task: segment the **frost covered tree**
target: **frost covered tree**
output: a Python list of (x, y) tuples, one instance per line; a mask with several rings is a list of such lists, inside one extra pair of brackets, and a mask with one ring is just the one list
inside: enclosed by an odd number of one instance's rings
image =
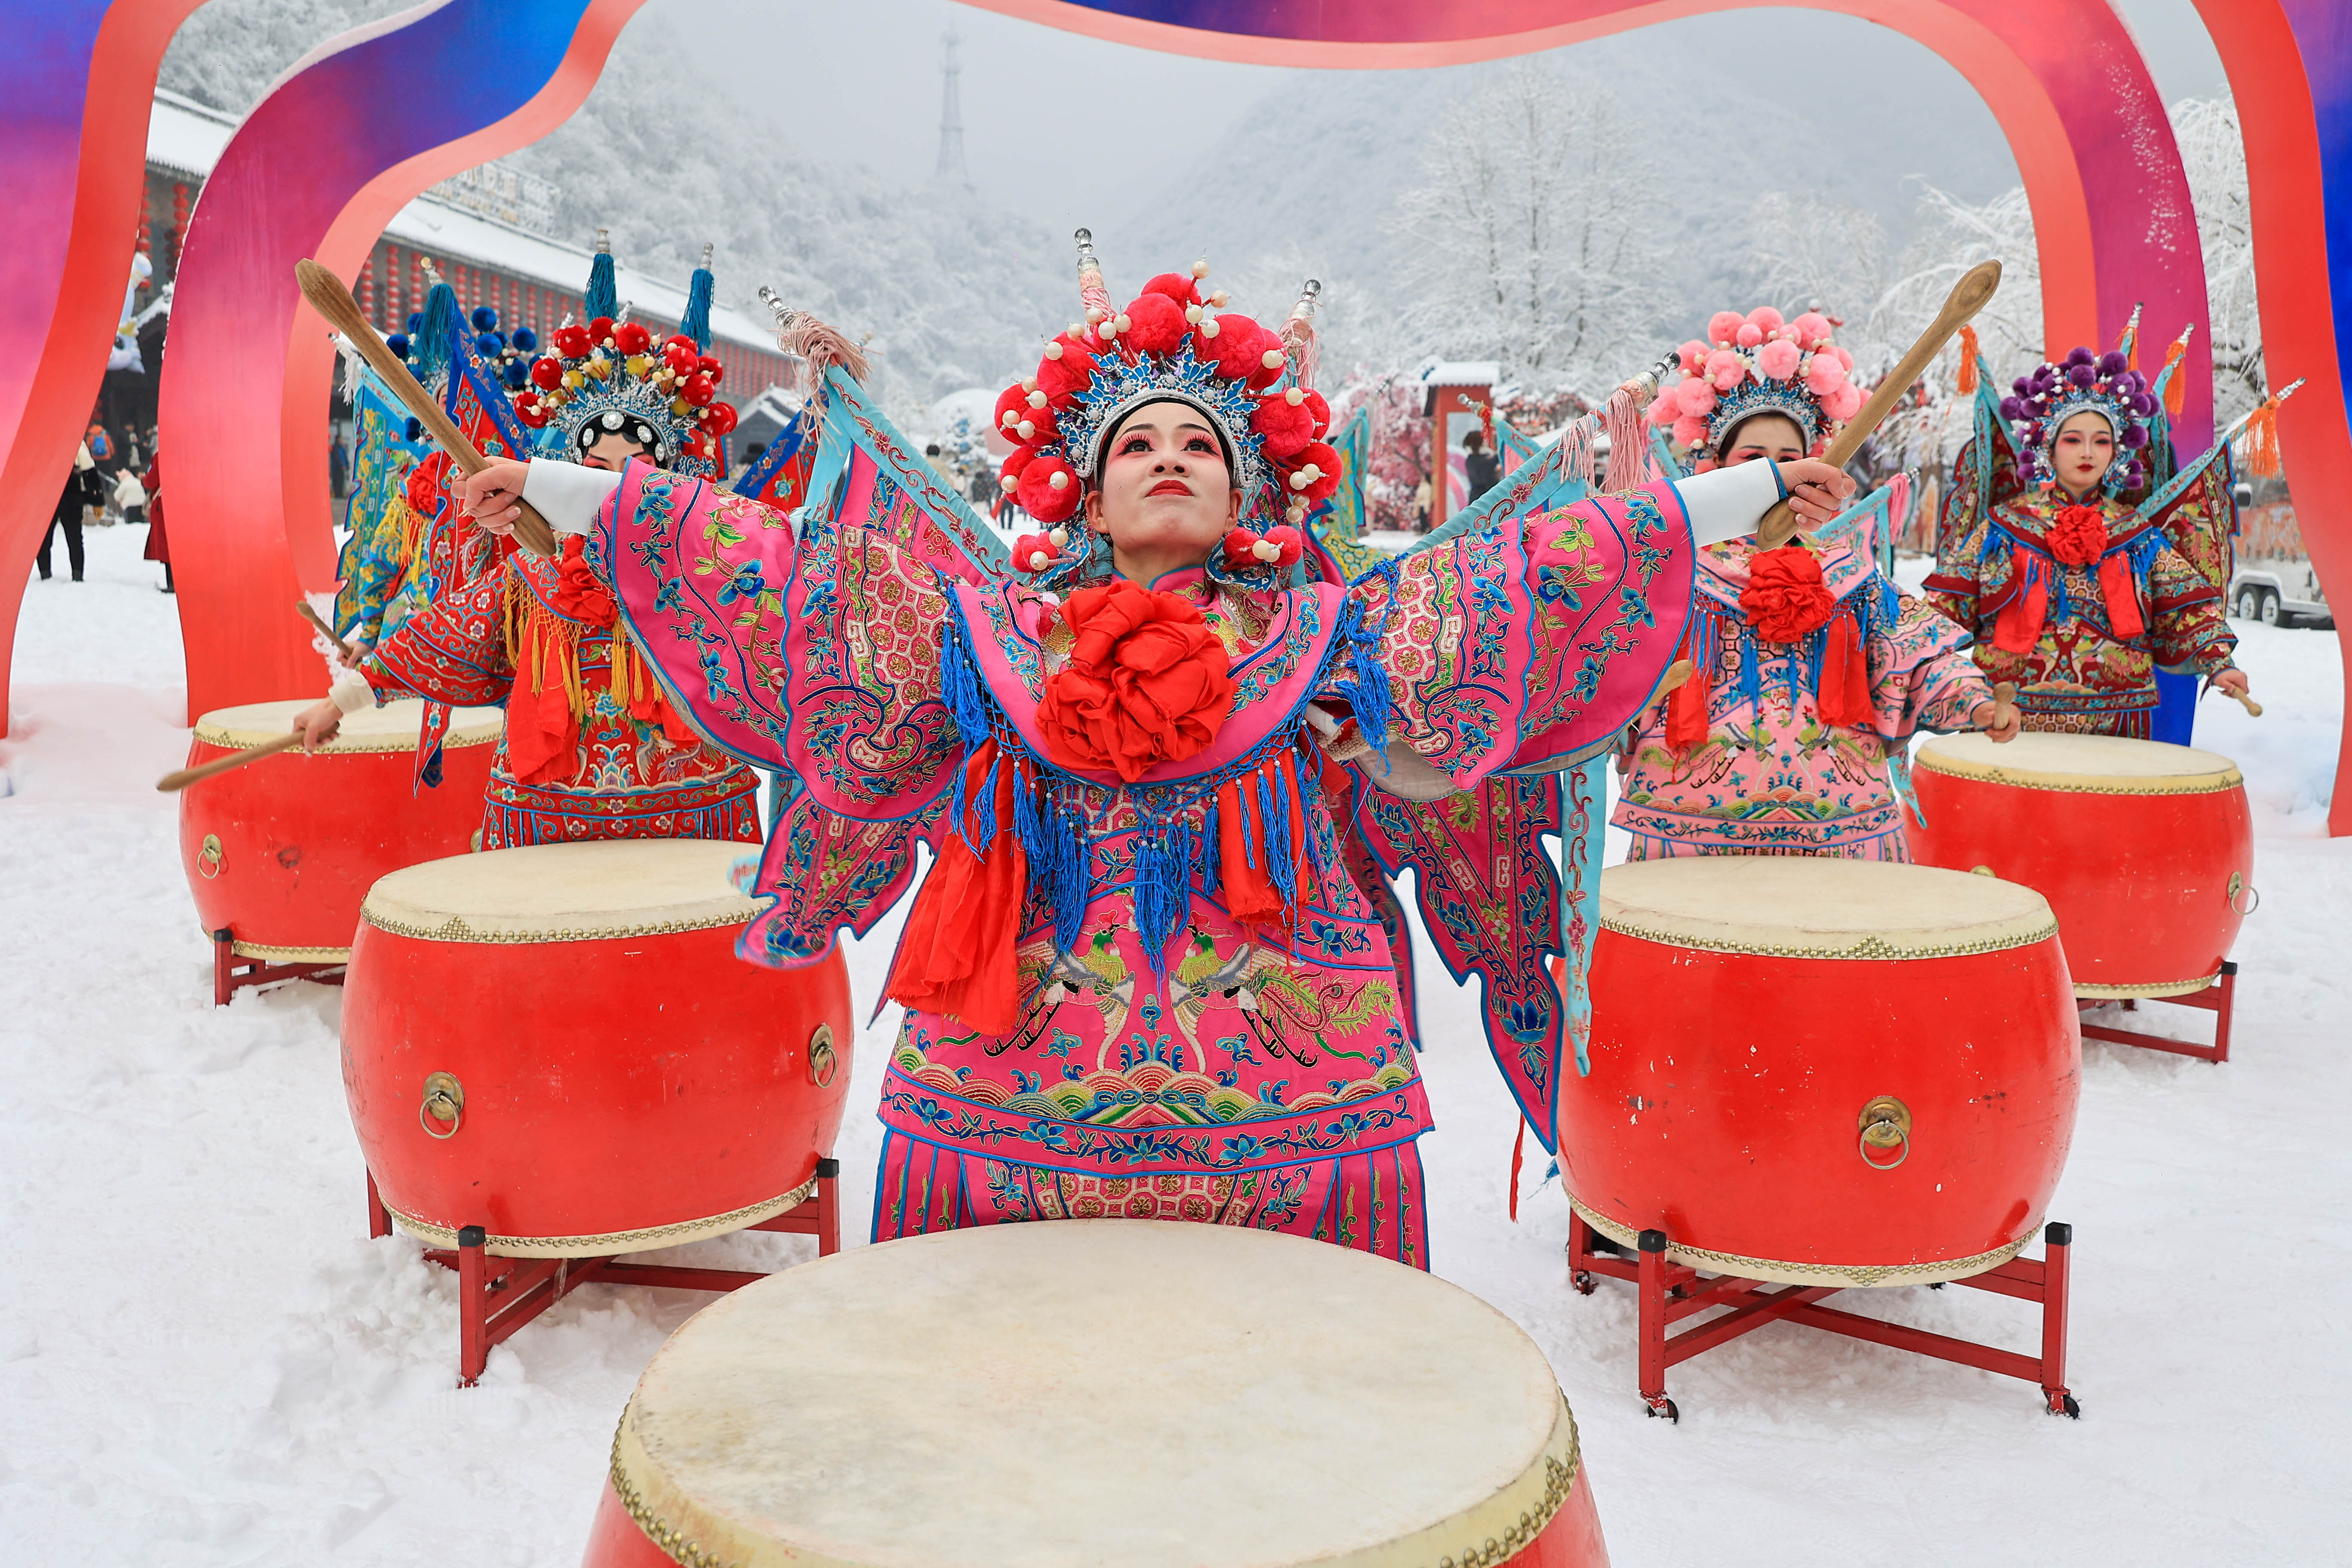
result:
[(2267, 394), (2255, 274), (2244, 146), (2233, 99), (2226, 96), (2212, 100), (2186, 99), (2168, 109), (2191, 192), (2205, 268), (2211, 336), (2217, 425), (2224, 425), (2248, 411)]
[(1412, 245), (1406, 264), (1407, 331), (1440, 355), (1500, 360), (1506, 379), (1544, 387), (1609, 385), (1653, 353), (1658, 321), (1671, 310), (1661, 177), (1641, 121), (1607, 89), (1588, 85), (1549, 61), (1515, 65), (1451, 110), (1441, 122), (1421, 181), (1399, 201)]

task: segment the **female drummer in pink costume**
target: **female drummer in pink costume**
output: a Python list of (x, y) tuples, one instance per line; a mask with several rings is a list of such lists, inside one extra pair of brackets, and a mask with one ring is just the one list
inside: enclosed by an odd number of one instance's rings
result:
[[(1852, 484), (1822, 463), (1757, 464), (1568, 508), (1496, 513), (1347, 587), (1304, 578), (1295, 522), (1338, 480), (1322, 399), (1299, 384), (1302, 353), (1179, 272), (1156, 278), (1121, 311), (1082, 260), (1087, 314), (998, 405), (1015, 450), (1005, 476), (1042, 532), (994, 561), (984, 531), (836, 370), (827, 372), (824, 440), (806, 508), (793, 516), (636, 463), (618, 476), (545, 462), (493, 465), (468, 486), (475, 515), (504, 521), (519, 494), (587, 548), (676, 701), (720, 745), (796, 774), (804, 795), (772, 834), (758, 890), (777, 900), (749, 943), (777, 963), (824, 952), (840, 926), (863, 930), (908, 882), (912, 837), (928, 837), (937, 857), (908, 918), (887, 990), (908, 1008), (882, 1094), (876, 1237), (1018, 1219), (1116, 1215), (1285, 1229), (1427, 1267), (1418, 1137), (1431, 1127), (1381, 919), (1339, 853), (1350, 765), (1401, 793), (1438, 794), (1612, 734), (1648, 698), (1682, 635), (1693, 543), (1743, 532), (1791, 484), (1807, 517), (1826, 519)], [(789, 347), (840, 365), (839, 339), (803, 319)]]
[[(453, 705), (503, 705), (508, 714), (491, 771), (478, 848), (621, 838), (710, 838), (758, 840), (757, 777), (740, 762), (709, 746), (670, 706), (626, 638), (614, 636), (614, 602), (583, 562), (577, 539), (557, 560), (515, 552), (472, 580), (448, 587), (383, 637), (327, 698), (295, 717), (311, 744), (331, 737), (345, 711), (410, 695)], [(515, 414), (530, 426), (557, 426), (566, 452), (580, 463), (616, 470), (633, 458), (698, 476), (711, 472), (716, 439), (733, 426), (734, 410), (713, 398), (717, 362), (705, 356), (713, 280), (707, 266), (694, 272), (682, 331), (665, 341), (619, 316), (613, 259), (601, 235), (584, 300), (590, 321), (565, 323), (552, 333), (551, 352), (530, 364), (531, 386), (515, 398)]]
[[(2017, 733), (2014, 713), (1995, 730), (1992, 694), (1969, 657), (1968, 636), (1881, 574), (1868, 551), (1851, 542), (1759, 552), (1752, 535), (1708, 545), (1698, 552), (1694, 612), (1684, 648), (1694, 672), (1664, 703), (1646, 712), (1633, 742), (1613, 825), (1630, 833), (1632, 860), (1699, 854), (1827, 855), (1898, 862), (1911, 858), (1892, 777), (1915, 731), (1990, 730), (1997, 742)], [(1663, 388), (1649, 415), (1695, 453), (1699, 470), (1815, 454), (1863, 400), (1826, 318), (1810, 310), (1790, 321), (1763, 306), (1745, 315), (1721, 310), (1709, 321), (1708, 340), (1683, 345), (1684, 380)]]

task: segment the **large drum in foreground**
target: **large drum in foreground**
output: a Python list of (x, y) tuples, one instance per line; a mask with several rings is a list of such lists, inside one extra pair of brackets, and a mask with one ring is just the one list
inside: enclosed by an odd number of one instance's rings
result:
[[(496, 709), (456, 709), (442, 752), (443, 777), (438, 787), (414, 789), (414, 759), (425, 705), (404, 700), (347, 716), (336, 738), (311, 753), (284, 752), (193, 784), (180, 795), (180, 843), (190, 886), (206, 934), (227, 929), (236, 955), (276, 963), (332, 963), (349, 956), (365, 894), (379, 878), (404, 866), (466, 851), (482, 820), (484, 794), (503, 715)], [(188, 763), (194, 765), (281, 738), (307, 702), (278, 701), (216, 710), (202, 716), (196, 726)]]
[(2076, 994), (2087, 997), (2158, 997), (2200, 992), (2214, 982), (2252, 903), (2252, 836), (2242, 774), (2230, 759), (2202, 750), (2136, 739), (2029, 732), (2001, 746), (1977, 733), (1934, 738), (1919, 747), (1913, 773), (1922, 820), (1909, 824), (1914, 858), (1921, 863), (1990, 874), (2041, 891), (2057, 915)]
[(1457, 1288), (1401, 1265), (1296, 1237), (1206, 1224), (1097, 1219), (1005, 1225), (910, 1237), (819, 1259), (740, 1289), (693, 1318), (656, 1354), (621, 1420), (586, 1561), (590, 1568), (668, 1568), (674, 1563), (875, 1565), (894, 1568), (1438, 1568), (1442, 1563), (1569, 1568), (1607, 1561), (1572, 1418), (1542, 1352), (1506, 1318)]
[(1601, 881), (1601, 926), (1591, 960), (1591, 1074), (1567, 1076), (1559, 1095), (1559, 1153), (1568, 1194), (1596, 1229), (1630, 1248), (1643, 1229), (1664, 1230), (1679, 1262), (1753, 1279), (1819, 1285), (1897, 1285), (1964, 1277), (2002, 1264), (2034, 1231), (2062, 1171), (2076, 1113), (2081, 1040), (2056, 923), (2041, 895), (2011, 883), (1952, 871), (1843, 858), (1684, 858), (1609, 868)]
[(344, 1080), (360, 1142), (382, 1201), (403, 1229), (446, 1247), (463, 1226), (484, 1226), (489, 1253), (519, 1257), (598, 1256), (661, 1247), (753, 1225), (792, 1206), (812, 1192), (817, 1158), (829, 1153), (842, 1117), (852, 1033), (845, 973), (838, 952), (809, 968), (782, 973), (736, 958), (733, 944), (755, 907), (729, 879), (741, 845), (701, 840), (643, 840), (525, 847), (428, 862), (385, 877), (369, 894), (349, 973), (342, 1017)]

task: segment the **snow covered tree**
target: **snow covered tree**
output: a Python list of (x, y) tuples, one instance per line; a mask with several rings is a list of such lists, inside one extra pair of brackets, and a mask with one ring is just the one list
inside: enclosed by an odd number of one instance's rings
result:
[[(2267, 395), (2255, 275), (2244, 146), (2233, 99), (2226, 96), (2212, 100), (2187, 99), (2172, 105), (2168, 110), (2191, 192), (2206, 275), (2217, 425), (2224, 425), (2243, 414)], [(2158, 334), (2167, 340), (2177, 327), (2163, 325)]]
[(1587, 85), (1548, 60), (1517, 64), (1451, 110), (1441, 124), (1421, 183), (1399, 201), (1413, 246), (1407, 263), (1405, 326), (1433, 353), (1502, 362), (1505, 380), (1539, 386), (1604, 387), (1654, 353), (1657, 324), (1675, 304), (1661, 280), (1666, 273), (1662, 174), (1648, 150), (1651, 139), (1633, 112), (1607, 89)]

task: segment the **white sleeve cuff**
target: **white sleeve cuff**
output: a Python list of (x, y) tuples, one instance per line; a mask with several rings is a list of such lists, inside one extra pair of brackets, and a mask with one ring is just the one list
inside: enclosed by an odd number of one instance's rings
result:
[(591, 531), (596, 511), (620, 486), (622, 474), (571, 463), (533, 458), (530, 460), (522, 498), (541, 515), (556, 532), (585, 536)]
[(1690, 521), (1696, 545), (1704, 546), (1733, 539), (1752, 531), (1766, 511), (1787, 493), (1775, 463), (1765, 460), (1753, 460), (1675, 480), (1673, 484)]
[(365, 678), (358, 673), (347, 670), (338, 677), (331, 689), (329, 697), (340, 712), (346, 716), (376, 706), (376, 697), (371, 685)]

